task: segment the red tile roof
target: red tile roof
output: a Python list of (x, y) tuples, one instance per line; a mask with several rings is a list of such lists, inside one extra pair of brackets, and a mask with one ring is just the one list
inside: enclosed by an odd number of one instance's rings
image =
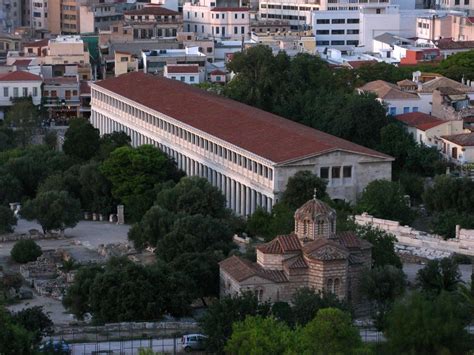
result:
[(131, 10), (126, 11), (125, 10), (124, 15), (143, 15), (162, 16), (176, 16), (181, 15), (177, 12), (160, 6), (148, 6), (141, 9)]
[(454, 135), (444, 136), (440, 137), (458, 145), (463, 146), (474, 146), (474, 133), (470, 132), (472, 133), (466, 133)]
[(348, 231), (344, 231), (346, 232), (341, 232), (336, 235), (336, 239), (339, 240), (340, 243), (347, 248), (362, 248), (364, 249), (372, 247), (371, 243), (370, 243), (363, 239), (358, 237), (354, 232)]
[(92, 86), (97, 86), (178, 120), (188, 125), (276, 163), (281, 163), (336, 151), (347, 151), (379, 158), (389, 161), (394, 160), (389, 156), (353, 143), (264, 111), (209, 92), (178, 81), (155, 76), (141, 72), (133, 72), (98, 82)]
[(396, 85), (382, 80), (375, 80), (377, 81), (368, 82), (363, 86), (358, 89), (367, 92), (371, 92), (375, 94), (380, 98), (386, 100), (392, 100), (390, 99), (401, 100), (407, 99), (411, 100), (418, 99), (420, 98), (415, 94), (403, 91)]
[(232, 12), (236, 12), (249, 11), (249, 8), (243, 7), (216, 7), (211, 10), (211, 11), (222, 12), (228, 12), (226, 11)]
[(440, 125), (446, 122), (425, 113), (419, 112), (410, 112), (412, 113), (407, 113), (394, 116), (397, 120), (411, 127), (414, 127), (421, 130), (425, 131), (432, 128)]
[(293, 252), (301, 250), (302, 246), (298, 238), (295, 234), (291, 234), (287, 235), (282, 235), (278, 236), (270, 242), (255, 247), (262, 252), (268, 254), (284, 254), (289, 252)]
[(89, 82), (85, 81), (81, 81), (80, 84), (80, 95), (90, 96), (91, 92), (91, 88)]
[(196, 65), (174, 65), (171, 64), (167, 65), (167, 72), (170, 73), (199, 73), (199, 67), (196, 63)]
[(49, 39), (42, 39), (37, 41), (26, 43), (22, 46), (24, 47), (44, 47), (48, 46), (49, 43)]
[(264, 269), (256, 263), (253, 263), (248, 260), (241, 258), (237, 256), (232, 256), (224, 260), (219, 263), (220, 268), (226, 272), (234, 279), (239, 282), (243, 281), (251, 277), (255, 276), (263, 278), (272, 281), (277, 282), (284, 282), (288, 281), (283, 271), (275, 270), (268, 270)]
[(474, 41), (454, 41), (450, 38), (445, 38), (447, 39), (441, 39), (434, 42), (437, 48), (441, 49), (442, 50), (447, 50), (466, 49), (470, 49), (474, 48)]
[(14, 72), (0, 74), (0, 81), (41, 81), (43, 80), (40, 76), (23, 71), (16, 71)]
[(347, 64), (353, 69), (358, 69), (363, 66), (372, 65), (377, 63), (377, 61), (375, 60), (360, 60), (356, 61), (347, 61)]
[(210, 71), (210, 75), (225, 75), (227, 74), (223, 71), (216, 69), (217, 70), (213, 70), (211, 73)]
[(29, 59), (16, 59), (18, 60), (14, 60), (16, 61), (12, 63), (12, 65), (19, 66), (28, 66), (31, 62), (33, 60)]

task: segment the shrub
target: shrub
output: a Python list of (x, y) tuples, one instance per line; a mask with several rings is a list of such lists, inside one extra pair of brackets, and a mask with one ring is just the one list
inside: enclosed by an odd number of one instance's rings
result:
[(42, 253), (41, 247), (32, 240), (21, 240), (16, 242), (11, 252), (11, 256), (16, 262), (21, 263), (26, 263), (31, 261), (35, 261)]

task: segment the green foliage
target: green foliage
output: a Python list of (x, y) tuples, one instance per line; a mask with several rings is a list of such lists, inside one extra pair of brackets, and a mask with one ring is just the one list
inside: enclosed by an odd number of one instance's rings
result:
[(474, 215), (470, 213), (461, 213), (456, 211), (450, 210), (445, 210), (447, 211), (436, 213), (434, 214), (434, 218), (431, 222), (431, 225), (433, 232), (444, 237), (446, 239), (450, 238), (454, 238), (456, 233), (456, 225), (458, 225), (462, 228), (469, 229), (474, 229)]
[(382, 267), (385, 265), (392, 265), (398, 268), (402, 268), (401, 260), (395, 252), (395, 244), (397, 240), (395, 236), (379, 229), (370, 226), (356, 226), (356, 234), (361, 238), (371, 243), (373, 247), (372, 250), (372, 255), (373, 267)]
[(393, 171), (396, 178), (402, 173), (411, 173), (423, 176), (432, 176), (438, 173), (442, 173), (445, 169), (445, 165), (440, 154), (436, 148), (430, 147), (416, 143), (412, 136), (398, 123), (392, 123), (380, 129), (380, 143), (378, 147), (379, 150), (395, 158), (393, 165)]
[(63, 147), (64, 152), (70, 156), (82, 160), (88, 160), (97, 154), (99, 147), (99, 139), (100, 137), (99, 130), (95, 128), (84, 118), (74, 118), (69, 121), (69, 126), (66, 132)]
[(10, 208), (3, 206), (0, 205), (0, 234), (13, 232), (13, 226), (17, 224), (17, 220)]
[(71, 197), (66, 191), (47, 191), (49, 192), (39, 193), (35, 199), (26, 202), (21, 212), (21, 215), (28, 220), (37, 220), (42, 227), (44, 232), (57, 229), (63, 231), (67, 228), (71, 228), (75, 226), (81, 217), (80, 201)]
[(26, 308), (12, 315), (13, 322), (21, 326), (33, 335), (33, 341), (36, 345), (40, 343), (43, 337), (53, 334), (53, 323), (49, 316), (43, 312), (43, 308), (39, 306), (35, 306), (30, 308)]
[(439, 72), (443, 75), (448, 77), (454, 80), (459, 81), (463, 78), (467, 80), (474, 80), (474, 50), (470, 50), (470, 51), (458, 53), (450, 56), (441, 62), (438, 68)]
[(368, 184), (357, 202), (356, 210), (361, 213), (366, 212), (376, 217), (381, 218), (395, 220), (399, 221), (403, 224), (410, 224), (414, 219), (414, 213), (409, 207), (405, 198), (405, 194), (398, 183), (385, 180), (374, 180)]
[(450, 258), (444, 258), (440, 260), (429, 260), (425, 267), (418, 271), (416, 279), (418, 286), (425, 292), (431, 294), (439, 294), (443, 291), (455, 291), (461, 280), (461, 274), (458, 265), (454, 259)]
[(254, 355), (273, 354), (284, 354), (289, 348), (292, 334), (288, 326), (272, 317), (263, 318), (260, 316), (247, 316), (244, 321), (240, 321), (233, 324), (232, 334), (225, 347), (225, 352), (228, 354)]
[(8, 111), (5, 118), (5, 123), (17, 129), (16, 135), (22, 147), (26, 147), (31, 141), (32, 137), (40, 122), (39, 112), (37, 108), (33, 103), (31, 98), (27, 98), (23, 99), (18, 99)]
[(3, 307), (0, 307), (0, 354), (23, 354), (27, 355), (33, 353), (33, 336), (26, 329), (12, 321), (11, 317)]
[(359, 331), (352, 323), (350, 314), (336, 308), (325, 308), (318, 311), (316, 317), (309, 322), (304, 328), (300, 329), (297, 336), (296, 349), (296, 354), (305, 354), (326, 355), (367, 353), (360, 336)]
[(131, 139), (125, 132), (121, 131), (116, 131), (108, 134), (105, 134), (101, 137), (99, 142), (100, 146), (99, 151), (97, 156), (99, 160), (103, 160), (107, 159), (114, 150), (120, 147), (126, 146), (130, 146)]
[(276, 302), (272, 305), (271, 312), (272, 316), (276, 318), (276, 319), (285, 323), (289, 326), (292, 327), (294, 326), (294, 317), (293, 310), (290, 305), (286, 302)]
[(225, 344), (232, 334), (232, 325), (236, 322), (242, 321), (248, 316), (254, 316), (259, 315), (265, 317), (269, 314), (270, 308), (268, 304), (260, 304), (255, 296), (250, 293), (245, 293), (236, 297), (225, 297), (214, 303), (210, 306), (205, 314), (200, 321), (201, 328), (208, 337), (206, 345), (209, 352), (218, 353), (223, 353)]
[(128, 239), (133, 242), (134, 246), (139, 249), (142, 249), (148, 246), (155, 247), (159, 241), (170, 231), (176, 216), (167, 210), (159, 206), (152, 206), (145, 214), (140, 222), (134, 224), (131, 228), (128, 234)]
[(383, 80), (388, 82), (395, 83), (404, 79), (410, 79), (413, 69), (411, 68), (407, 71), (401, 70), (402, 68), (383, 62), (378, 62), (378, 63), (364, 65), (354, 70), (362, 85), (363, 84), (373, 81), (379, 80)]
[(326, 197), (326, 182), (314, 174), (309, 171), (300, 171), (288, 179), (285, 191), (282, 195), (281, 201), (294, 210), (302, 206), (304, 203), (313, 198), (315, 188), (317, 192), (317, 198), (320, 199)]
[(403, 192), (409, 195), (411, 200), (415, 202), (422, 202), (422, 195), (424, 191), (424, 179), (418, 175), (414, 173), (403, 172), (399, 174), (399, 183)]
[(57, 149), (58, 143), (58, 139), (56, 131), (52, 130), (45, 132), (44, 140), (44, 144), (52, 150)]
[(143, 145), (136, 148), (125, 146), (115, 149), (110, 155), (102, 164), (99, 171), (112, 183), (112, 196), (124, 204), (127, 217), (133, 221), (137, 221), (141, 219), (142, 215), (153, 205), (155, 193), (153, 193), (156, 185), (170, 180), (178, 181), (181, 178), (182, 174), (177, 168), (174, 162), (158, 149), (150, 145)]
[(5, 127), (0, 121), (0, 152), (2, 152), (16, 147), (15, 140), (16, 142), (16, 137), (15, 130), (14, 132), (11, 128)]
[(340, 309), (346, 311), (348, 308), (346, 304), (341, 301), (332, 293), (320, 292), (316, 293), (314, 289), (303, 287), (305, 288), (299, 288), (294, 294), (292, 300), (294, 321), (298, 325), (303, 326), (312, 321), (320, 309), (331, 307)]
[(384, 265), (386, 266), (374, 268), (363, 274), (360, 284), (360, 293), (367, 298), (374, 306), (372, 310), (376, 325), (379, 330), (384, 329), (387, 314), (391, 308), (396, 299), (403, 295), (406, 287), (406, 276), (402, 270), (391, 265)]
[(87, 211), (99, 213), (106, 215), (115, 211), (115, 207), (117, 202), (112, 196), (112, 183), (104, 176), (100, 170), (100, 164), (94, 161), (90, 161), (80, 167), (79, 172), (78, 180), (80, 187), (80, 195), (82, 208)]
[(290, 233), (294, 228), (294, 210), (292, 209), (286, 204), (282, 202), (278, 202), (273, 207), (270, 213), (259, 207), (256, 210), (247, 220), (247, 230), (250, 235), (259, 237), (263, 237), (266, 241), (270, 241), (277, 235)]
[(42, 253), (41, 247), (32, 240), (18, 240), (14, 245), (11, 251), (11, 256), (16, 262), (24, 264), (31, 261), (35, 261)]
[(438, 295), (434, 299), (415, 292), (395, 304), (389, 315), (385, 334), (388, 340), (388, 345), (394, 354), (464, 354), (470, 347), (469, 335), (465, 328), (469, 323), (469, 314), (458, 295), (445, 293)]
[(474, 213), (474, 181), (467, 179), (459, 179), (444, 175), (435, 177), (433, 186), (427, 188), (423, 196), (423, 199), (426, 206), (431, 212), (442, 212), (450, 210), (460, 213)]
[(20, 201), (23, 194), (23, 188), (21, 183), (19, 179), (18, 179), (13, 175), (0, 167), (0, 186), (3, 186), (0, 190), (0, 204), (6, 204), (12, 202)]
[(87, 311), (93, 315), (93, 319), (96, 323), (141, 320), (157, 320), (165, 313), (169, 313), (175, 316), (181, 316), (187, 314), (191, 300), (190, 295), (186, 294), (187, 275), (173, 271), (166, 265), (160, 262), (151, 266), (143, 266), (134, 263), (125, 258), (111, 258), (103, 268), (93, 267), (80, 268), (73, 284), (67, 291), (63, 304), (80, 319)]

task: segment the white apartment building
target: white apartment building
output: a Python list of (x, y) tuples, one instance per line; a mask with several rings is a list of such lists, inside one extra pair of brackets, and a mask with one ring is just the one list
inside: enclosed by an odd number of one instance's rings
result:
[(197, 64), (199, 67), (204, 68), (207, 58), (205, 54), (199, 51), (199, 47), (187, 47), (183, 49), (162, 49), (146, 51), (142, 51), (141, 54), (143, 65), (143, 73), (162, 74), (166, 65), (173, 64)]
[(187, 84), (198, 84), (201, 82), (200, 77), (200, 69), (198, 64), (193, 64), (189, 65), (185, 64), (168, 64), (170, 65), (165, 65), (163, 75), (166, 78), (174, 80), (178, 80)]
[(234, 38), (239, 39), (243, 37), (249, 39), (250, 31), (250, 19), (249, 8), (242, 6), (240, 2), (233, 7), (221, 6), (218, 0), (200, 0), (196, 2), (186, 2), (183, 7), (183, 15), (184, 31), (193, 32), (199, 35), (208, 36), (212, 36), (216, 38)]
[(470, 13), (471, 15), (474, 11), (474, 1), (472, 0), (438, 0), (437, 3), (441, 9), (450, 10), (464, 11)]
[(27, 97), (31, 97), (34, 105), (39, 105), (41, 102), (41, 87), (43, 80), (40, 76), (21, 71), (18, 71), (0, 74), (0, 119), (4, 119), (5, 113), (8, 108), (13, 105), (13, 100), (16, 98)]
[(355, 201), (357, 195), (374, 179), (391, 179), (391, 157), (272, 114), (176, 81), (139, 72), (135, 72), (91, 84), (91, 123), (104, 134), (122, 130), (131, 136), (133, 146), (151, 144), (158, 147), (175, 160), (179, 168), (189, 174), (203, 177), (225, 194), (228, 207), (243, 216), (252, 214), (259, 205), (269, 211), (285, 189), (288, 179), (298, 171), (309, 170), (328, 181), (328, 193), (334, 199)]
[(30, 22), (33, 29), (38, 30), (48, 30), (48, 0), (31, 0), (31, 18)]

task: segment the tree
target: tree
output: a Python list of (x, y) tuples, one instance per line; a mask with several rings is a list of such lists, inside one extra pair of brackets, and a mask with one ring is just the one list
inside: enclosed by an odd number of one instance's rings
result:
[(471, 50), (469, 51), (455, 54), (450, 56), (444, 60), (440, 62), (438, 69), (440, 73), (447, 77), (457, 81), (461, 81), (462, 79), (469, 80), (474, 80), (474, 51)]
[(458, 224), (461, 228), (470, 229), (474, 229), (474, 216), (470, 213), (462, 213), (452, 210), (445, 210), (447, 211), (435, 213), (431, 225), (433, 232), (441, 236), (446, 239), (451, 238), (455, 238), (456, 234), (456, 227)]
[(284, 354), (290, 346), (292, 334), (288, 326), (272, 317), (263, 318), (260, 316), (247, 316), (244, 321), (240, 321), (233, 324), (232, 334), (225, 347), (226, 354), (240, 354), (244, 355), (251, 354)]
[(200, 320), (200, 325), (204, 332), (208, 337), (206, 345), (209, 352), (218, 353), (223, 353), (225, 344), (232, 334), (232, 325), (236, 322), (242, 321), (248, 316), (254, 316), (258, 315), (265, 317), (269, 314), (270, 308), (268, 304), (260, 304), (255, 296), (250, 293), (245, 293), (235, 297), (225, 297), (212, 304), (204, 315)]
[(80, 201), (73, 198), (65, 191), (48, 191), (37, 195), (35, 199), (27, 201), (21, 212), (22, 216), (29, 220), (37, 220), (42, 227), (44, 233), (51, 230), (58, 229), (62, 232), (67, 228), (71, 228), (75, 226), (81, 217)]
[(128, 239), (133, 242), (135, 248), (142, 249), (148, 246), (156, 247), (157, 243), (168, 233), (169, 233), (176, 217), (174, 214), (159, 206), (152, 206), (144, 215), (140, 222), (134, 224), (128, 232)]
[(69, 126), (66, 132), (63, 147), (63, 151), (68, 155), (72, 157), (87, 161), (97, 154), (100, 145), (99, 141), (100, 137), (99, 130), (95, 128), (84, 118), (74, 118), (69, 121)]
[(99, 160), (103, 160), (107, 159), (114, 150), (120, 147), (126, 146), (130, 146), (131, 138), (123, 131), (118, 132), (117, 131), (107, 134), (105, 134), (101, 137), (99, 142), (100, 146), (99, 151), (97, 156)]
[(401, 269), (402, 265), (401, 261), (395, 251), (395, 244), (397, 240), (395, 236), (373, 226), (370, 225), (366, 226), (356, 226), (356, 234), (361, 238), (371, 243), (372, 245), (372, 257), (373, 267), (382, 267), (385, 265), (392, 265)]
[(411, 294), (406, 298), (396, 302), (388, 317), (387, 327), (385, 331), (389, 347), (394, 354), (463, 354), (470, 348), (470, 339), (465, 327), (469, 324), (470, 315), (457, 295), (443, 292), (433, 299), (416, 292)]
[(81, 319), (87, 312), (91, 313), (96, 323), (142, 320), (158, 320), (165, 312), (177, 316), (182, 316), (188, 313), (191, 300), (190, 296), (184, 292), (186, 283), (190, 281), (185, 274), (175, 272), (164, 263), (159, 262), (151, 266), (145, 266), (134, 263), (125, 258), (111, 258), (103, 268), (97, 267), (90, 267), (79, 270), (72, 286), (68, 289), (63, 302), (65, 306)]
[(38, 127), (40, 122), (40, 118), (38, 109), (33, 103), (31, 98), (23, 98), (21, 99), (16, 99), (13, 105), (7, 113), (5, 118), (6, 124), (16, 128), (16, 135), (18, 138), (22, 147), (26, 147), (30, 142), (35, 131)]
[(121, 202), (125, 205), (125, 214), (133, 221), (139, 221), (143, 215), (153, 204), (155, 196), (154, 190), (156, 185), (170, 180), (177, 181), (182, 177), (182, 173), (177, 169), (176, 164), (158, 149), (150, 145), (143, 145), (136, 148), (126, 146), (115, 149), (110, 155), (102, 164), (99, 171), (112, 183), (112, 196)]
[(12, 315), (12, 321), (20, 325), (29, 332), (33, 335), (33, 341), (36, 345), (40, 343), (43, 337), (53, 334), (53, 328), (54, 324), (48, 315), (44, 313), (41, 306), (35, 306), (30, 308), (26, 308)]
[(16, 135), (14, 130), (8, 127), (5, 127), (1, 122), (0, 124), (0, 152), (15, 148)]
[(441, 176), (437, 176), (434, 180), (434, 184), (426, 189), (423, 195), (423, 200), (429, 211), (434, 212), (456, 211), (461, 214), (466, 213), (474, 213), (474, 181), (466, 178), (462, 179), (455, 178), (445, 175)]
[(306, 288), (299, 288), (294, 294), (292, 300), (293, 307), (292, 308), (295, 321), (297, 325), (303, 326), (310, 322), (317, 314), (320, 309), (331, 307), (340, 309), (347, 310), (347, 306), (332, 293), (320, 292), (316, 293), (314, 289)]
[(271, 212), (269, 213), (265, 211), (261, 208), (257, 208), (255, 212), (247, 219), (247, 229), (250, 234), (254, 236), (264, 237), (266, 241), (272, 240), (275, 236), (292, 232), (294, 228), (294, 210), (292, 209), (286, 204), (282, 202), (278, 202), (273, 207)]
[(293, 327), (295, 322), (294, 319), (293, 309), (291, 307), (287, 302), (276, 302), (272, 304), (271, 312), (272, 316), (276, 318), (278, 320), (283, 322), (290, 327)]
[(14, 245), (11, 251), (11, 256), (16, 262), (24, 264), (31, 261), (35, 261), (38, 257), (42, 255), (41, 247), (32, 240), (18, 240)]
[(23, 188), (20, 180), (10, 173), (5, 169), (0, 169), (0, 186), (2, 186), (2, 189), (0, 189), (0, 204), (7, 204), (13, 202), (20, 201), (23, 194)]
[(396, 299), (403, 295), (406, 285), (406, 276), (402, 270), (391, 265), (384, 265), (386, 266), (374, 268), (363, 274), (360, 285), (360, 293), (364, 296), (373, 304), (375, 323), (378, 329), (383, 329), (385, 324), (386, 316)]
[(58, 143), (58, 141), (57, 132), (52, 130), (53, 131), (48, 131), (45, 133), (44, 140), (43, 140), (45, 145), (51, 149), (53, 150), (57, 149)]
[(399, 221), (403, 224), (410, 224), (414, 219), (414, 213), (409, 207), (405, 198), (405, 194), (398, 183), (385, 180), (374, 180), (367, 185), (357, 203), (356, 210), (361, 213), (366, 212), (378, 218), (390, 219)]
[(20, 325), (13, 322), (11, 317), (3, 307), (0, 307), (0, 354), (32, 354), (33, 352), (32, 345), (33, 347), (32, 335), (24, 328)]
[(0, 234), (13, 232), (13, 226), (17, 224), (17, 220), (10, 208), (3, 206), (0, 205)]
[(296, 353), (315, 354), (319, 355), (328, 354), (332, 355), (362, 353), (364, 348), (358, 329), (352, 324), (351, 315), (337, 308), (325, 308), (318, 311), (317, 316), (298, 332), (298, 336), (296, 344)]
[(100, 172), (100, 163), (93, 161), (91, 161), (81, 166), (79, 170), (78, 182), (80, 183), (80, 196), (83, 209), (88, 211), (101, 213), (107, 215), (115, 210), (114, 206), (118, 203), (112, 196), (112, 183)]
[(316, 197), (319, 199), (326, 197), (326, 182), (314, 174), (309, 171), (300, 171), (288, 179), (285, 191), (283, 193), (281, 200), (285, 204), (292, 209), (295, 210), (303, 205), (304, 203), (313, 198), (314, 192), (316, 188)]
[(417, 284), (424, 292), (432, 294), (439, 294), (443, 291), (455, 291), (461, 280), (461, 274), (458, 266), (456, 262), (453, 258), (444, 258), (440, 260), (429, 260), (425, 267), (419, 270), (416, 277)]
[(184, 215), (183, 217), (176, 219), (169, 233), (157, 241), (157, 247), (156, 252), (159, 257), (165, 261), (170, 262), (182, 253), (187, 253), (213, 251), (220, 251), (223, 255), (227, 255), (234, 246), (232, 239), (233, 232), (226, 223), (219, 219), (213, 218), (209, 216), (195, 215)]

